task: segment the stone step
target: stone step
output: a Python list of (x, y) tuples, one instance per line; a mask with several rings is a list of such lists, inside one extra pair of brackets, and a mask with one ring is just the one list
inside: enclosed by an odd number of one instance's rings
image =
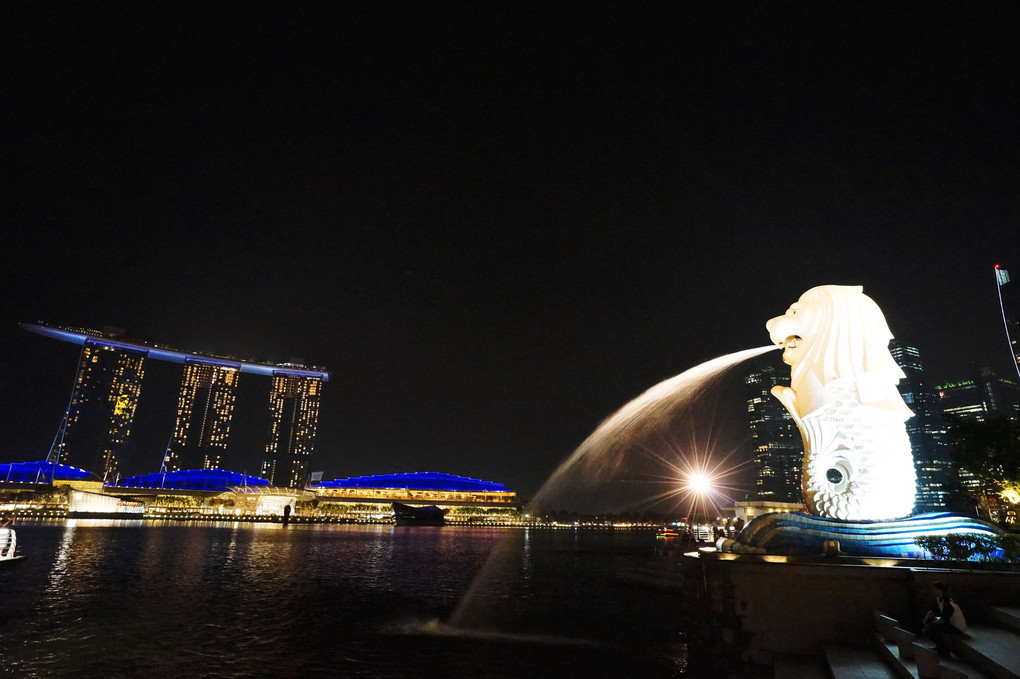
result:
[(1006, 629), (983, 625), (968, 625), (968, 635), (961, 637), (948, 637), (948, 641), (953, 652), (969, 664), (979, 669), (987, 675), (996, 679), (1020, 679), (1020, 635)]
[(995, 606), (989, 608), (987, 612), (990, 619), (994, 621), (997, 625), (1001, 626), (1017, 634), (1020, 634), (1020, 607)]
[[(934, 665), (938, 668), (940, 679), (949, 679), (953, 677), (960, 679), (993, 679), (990, 675), (986, 674), (957, 658), (952, 659), (933, 657), (934, 649), (928, 642), (913, 642), (906, 646), (883, 639), (881, 635), (876, 633), (874, 637), (879, 653), (901, 679), (923, 679), (919, 668), (917, 659), (915, 654), (928, 650), (928, 665)], [(909, 655), (902, 655), (905, 649)]]
[[(901, 679), (917, 679), (918, 675), (915, 664), (912, 658), (908, 659), (902, 656), (901, 645), (895, 640), (888, 639), (885, 633), (876, 632), (873, 636), (875, 647), (879, 654)], [(912, 633), (908, 636), (916, 638)], [(912, 649), (908, 647), (908, 651), (912, 653)]]
[(825, 657), (829, 672), (833, 679), (900, 679), (893, 670), (874, 650), (861, 647), (832, 644), (825, 644), (823, 648)]

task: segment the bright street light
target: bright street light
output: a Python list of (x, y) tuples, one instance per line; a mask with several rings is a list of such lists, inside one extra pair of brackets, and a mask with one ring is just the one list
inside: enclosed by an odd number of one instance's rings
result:
[(693, 493), (700, 495), (706, 495), (711, 493), (712, 489), (712, 478), (706, 473), (702, 471), (697, 471), (687, 475), (686, 488)]

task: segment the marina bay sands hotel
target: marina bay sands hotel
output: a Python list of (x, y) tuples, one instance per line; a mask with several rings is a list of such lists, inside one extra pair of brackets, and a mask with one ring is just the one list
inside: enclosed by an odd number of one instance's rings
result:
[(324, 369), (289, 363), (277, 364), (243, 361), (227, 357), (191, 353), (123, 336), (123, 331), (111, 329), (101, 330), (23, 323), (21, 327), (35, 333), (82, 346), (70, 400), (46, 460), (85, 469), (112, 483), (118, 472), (118, 455), (126, 445), (139, 401), (146, 359), (183, 364), (175, 423), (162, 462), (162, 471), (221, 468), (221, 456), (227, 445), (240, 375), (247, 373), (271, 378), (269, 397), (271, 424), (261, 474), (273, 486), (303, 488), (308, 482), (310, 456), (313, 452), (322, 387), (330, 376)]

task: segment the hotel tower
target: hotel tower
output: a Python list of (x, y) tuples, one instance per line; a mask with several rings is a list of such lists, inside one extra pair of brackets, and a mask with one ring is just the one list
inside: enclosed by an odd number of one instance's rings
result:
[(145, 358), (145, 353), (105, 344), (99, 337), (88, 337), (83, 343), (71, 399), (50, 450), (47, 460), (86, 469), (106, 479), (111, 479), (118, 469), (118, 454), (127, 442), (130, 435), (132, 422), (140, 397)]
[(271, 428), (261, 475), (270, 481), (270, 485), (303, 489), (307, 482), (309, 460), (313, 451), (323, 381), (321, 377), (281, 373), (274, 376), (270, 396)]
[(184, 469), (214, 469), (222, 467), (222, 453), (227, 445), (236, 398), (236, 390), (240, 372), (238, 367), (220, 365), (197, 361), (185, 363), (179, 395), (175, 426), (163, 463), (163, 471), (176, 471)]
[(175, 422), (167, 447), (162, 452), (162, 471), (222, 468), (222, 458), (230, 433), (241, 372), (272, 378), (269, 403), (271, 424), (263, 467), (268, 480), (278, 486), (303, 487), (306, 482), (316, 433), (320, 394), (330, 374), (323, 369), (294, 362), (278, 363), (257, 362), (185, 351), (142, 340), (127, 338), (123, 330), (109, 328), (102, 331), (23, 322), (20, 326), (31, 332), (81, 346), (80, 362), (71, 399), (46, 460), (81, 467), (113, 483), (118, 469), (118, 454), (126, 444), (138, 402), (146, 359), (184, 364)]

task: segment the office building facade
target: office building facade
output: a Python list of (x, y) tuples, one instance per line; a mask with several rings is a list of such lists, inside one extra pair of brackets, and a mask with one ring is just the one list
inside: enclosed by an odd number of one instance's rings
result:
[(793, 419), (779, 400), (770, 393), (775, 385), (789, 386), (789, 375), (780, 373), (775, 367), (762, 363), (745, 378), (748, 420), (753, 449), (752, 454), (754, 477), (754, 499), (759, 501), (803, 504), (802, 477), (803, 455), (803, 439)]
[[(944, 418), (951, 427), (953, 419), (983, 421), (1020, 416), (1020, 385), (1012, 379), (1000, 378), (989, 366), (977, 370), (973, 378), (944, 383), (937, 388)], [(998, 488), (965, 468), (957, 466), (956, 471), (961, 487), (976, 503), (980, 512), (992, 515), (999, 506)]]
[(947, 416), (980, 421), (1001, 417), (1014, 417), (1020, 415), (1020, 385), (1015, 380), (999, 377), (990, 367), (981, 367), (972, 378), (947, 382), (938, 386), (941, 411)]
[(953, 452), (941, 412), (941, 405), (937, 391), (928, 378), (923, 366), (919, 351), (916, 347), (893, 339), (889, 347), (891, 355), (906, 376), (896, 385), (904, 401), (913, 414), (905, 423), (912, 450), (916, 479), (915, 513), (946, 511), (954, 509), (952, 492), (958, 481), (953, 459)]

